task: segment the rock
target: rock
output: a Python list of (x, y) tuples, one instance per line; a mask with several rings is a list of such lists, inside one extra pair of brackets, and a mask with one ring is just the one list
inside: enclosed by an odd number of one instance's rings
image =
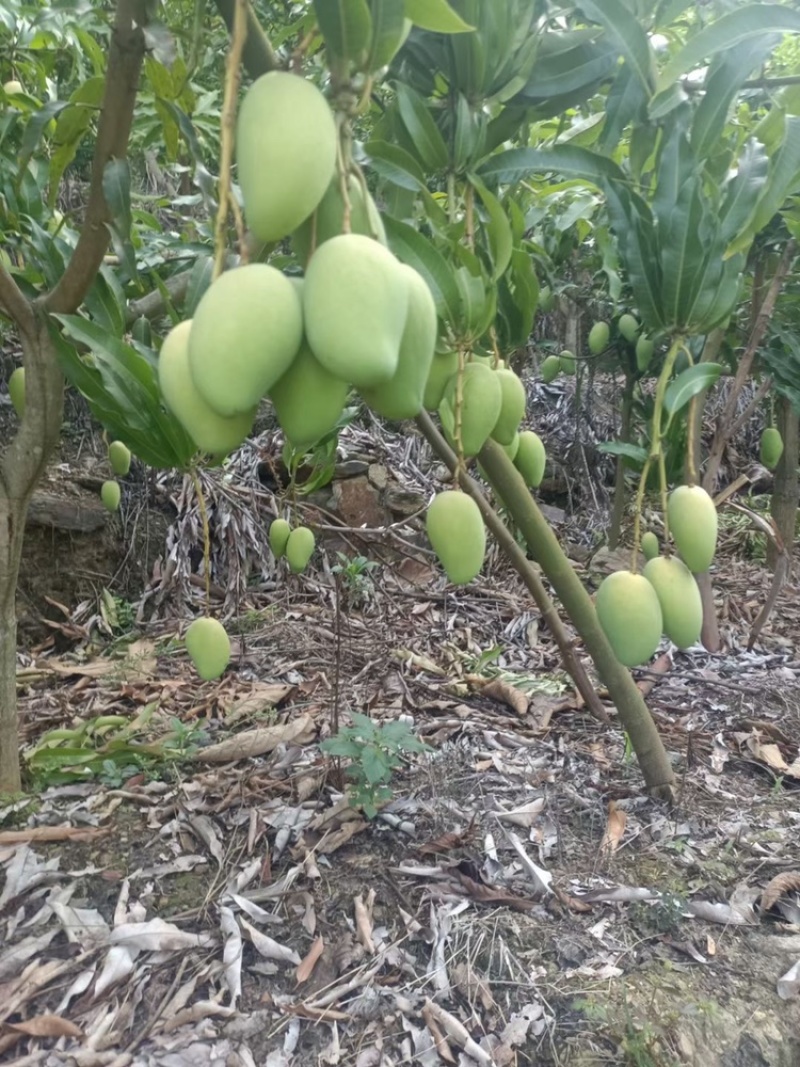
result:
[(386, 467), (381, 464), (371, 464), (368, 469), (368, 478), (370, 483), (376, 488), (383, 491), (388, 485), (389, 475)]
[(362, 475), (336, 482), (333, 487), (334, 508), (344, 523), (348, 526), (355, 528), (366, 526), (371, 528), (387, 525), (391, 520), (388, 512), (382, 504), (380, 492), (372, 485), (367, 477)]

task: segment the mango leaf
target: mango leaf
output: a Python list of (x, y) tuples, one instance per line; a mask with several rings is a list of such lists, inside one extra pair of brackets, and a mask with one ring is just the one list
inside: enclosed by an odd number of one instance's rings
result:
[(314, 0), (314, 9), (318, 24), (326, 45), (333, 56), (344, 60), (361, 61), (370, 46), (372, 23), (369, 9), (365, 0)]
[(761, 37), (774, 33), (800, 33), (800, 12), (782, 5), (758, 3), (739, 8), (724, 15), (690, 38), (686, 45), (667, 63), (658, 80), (658, 90), (666, 89), (678, 79), (718, 53), (731, 49), (747, 39)]
[(416, 159), (402, 147), (385, 141), (375, 140), (365, 143), (364, 148), (369, 158), (370, 165), (383, 179), (401, 187), (415, 192), (426, 187), (425, 174)]
[(510, 262), (513, 243), (511, 224), (500, 202), (476, 176), (470, 175), (469, 180), (481, 199), (488, 215), (488, 222), (485, 226), (491, 250), (493, 263), (492, 280), (495, 281), (504, 273)]
[(104, 195), (114, 223), (119, 233), (126, 237), (130, 234), (131, 224), (131, 205), (130, 192), (131, 178), (130, 167), (126, 159), (112, 159), (107, 162), (103, 169), (102, 183)]
[(607, 180), (625, 182), (626, 176), (620, 167), (610, 159), (578, 146), (555, 145), (550, 149), (520, 148), (510, 149), (493, 155), (477, 169), (478, 176), (487, 183), (514, 184), (521, 180), (530, 179), (533, 174), (554, 173), (581, 178), (599, 187)]
[(647, 94), (640, 81), (634, 74), (628, 64), (623, 64), (619, 69), (616, 77), (609, 90), (605, 103), (606, 121), (599, 137), (599, 146), (603, 149), (613, 149), (617, 147), (624, 131), (631, 122), (641, 118), (647, 101)]
[(474, 27), (465, 22), (445, 0), (405, 0), (405, 15), (416, 25), (423, 29), (438, 33), (455, 34), (472, 31)]
[(385, 215), (384, 222), (390, 247), (401, 261), (414, 268), (423, 276), (432, 292), (439, 316), (453, 323), (457, 323), (460, 310), (460, 300), (458, 288), (452, 269), (433, 243), (411, 226)]
[(698, 159), (704, 159), (712, 151), (724, 129), (731, 105), (742, 84), (754, 69), (758, 67), (781, 40), (777, 34), (745, 40), (732, 49), (725, 52), (714, 61), (705, 80), (704, 93), (693, 117), (691, 132), (691, 141), (693, 152)]
[[(800, 187), (800, 117), (787, 117), (784, 140), (780, 148), (771, 161), (766, 186), (759, 201), (749, 230), (751, 237), (767, 226), (773, 217), (780, 209), (789, 195), (797, 192)], [(745, 233), (740, 240), (732, 243), (728, 252), (744, 250), (749, 245), (743, 243), (749, 235)]]
[(689, 368), (681, 373), (676, 379), (669, 384), (664, 397), (664, 408), (670, 416), (674, 415), (689, 403), (691, 399), (715, 383), (721, 375), (723, 368), (721, 364), (711, 363), (701, 363)]
[(661, 272), (652, 211), (644, 199), (620, 182), (609, 181), (605, 185), (606, 196), (613, 229), (616, 235), (621, 259), (625, 266), (638, 308), (648, 330), (652, 332), (663, 328), (664, 322), (661, 299), (662, 285)]
[(642, 466), (646, 462), (648, 454), (646, 450), (640, 446), (626, 442), (618, 441), (602, 442), (597, 446), (599, 451), (609, 454), (624, 457), (629, 459)]
[(405, 84), (398, 84), (396, 88), (398, 109), (404, 125), (424, 167), (431, 172), (443, 170), (447, 167), (449, 160), (447, 147), (437, 125), (422, 96)]
[(653, 53), (646, 33), (640, 21), (636, 19), (620, 0), (578, 0), (578, 6), (587, 18), (602, 25), (613, 40), (645, 90), (649, 93), (653, 91), (656, 73)]
[(617, 65), (619, 50), (613, 41), (595, 41), (592, 35), (580, 30), (566, 34), (548, 33), (542, 39), (531, 75), (513, 100), (534, 106), (541, 117), (557, 114), (566, 106), (574, 106), (586, 100), (611, 73)]
[(752, 137), (744, 146), (740, 155), (737, 174), (728, 181), (723, 201), (719, 211), (719, 220), (721, 236), (726, 245), (744, 232), (753, 216), (768, 178), (769, 160), (763, 146)]
[(210, 285), (212, 280), (214, 267), (214, 258), (209, 255), (197, 257), (191, 269), (183, 308), (185, 318), (191, 319), (194, 315), (200, 300)]
[(368, 72), (378, 71), (389, 64), (402, 44), (405, 36), (405, 17), (403, 0), (370, 0), (370, 12), (372, 24), (370, 51), (366, 66)]

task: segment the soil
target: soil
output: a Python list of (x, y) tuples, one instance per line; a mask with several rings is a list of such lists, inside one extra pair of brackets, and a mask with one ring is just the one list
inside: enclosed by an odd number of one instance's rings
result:
[[(303, 577), (274, 566), (268, 581), (245, 576), (238, 594), (231, 668), (220, 682), (200, 683), (176, 638), (184, 621), (167, 613), (109, 635), (87, 618), (100, 609), (103, 586), (134, 600), (164, 553), (171, 508), (162, 487), (131, 481), (120, 526), (70, 537), (34, 528), (28, 541), (21, 604), (26, 633), (41, 638), (44, 592), (68, 610), (51, 609), (60, 626), (49, 646), (20, 658), (22, 738), (29, 758), (45, 733), (118, 714), (127, 723), (152, 715), (134, 736), (170, 753), (138, 767), (110, 766), (87, 781), (49, 779), (41, 764), (28, 793), (0, 811), (0, 1060), (63, 1066), (217, 1064), (304, 1067), (322, 1063), (385, 1067), (400, 1063), (668, 1067), (799, 1067), (800, 994), (778, 984), (800, 957), (800, 772), (800, 684), (798, 587), (788, 583), (752, 652), (746, 639), (771, 584), (755, 538), (732, 520), (724, 526), (715, 580), (725, 648), (718, 655), (665, 649), (651, 671), (636, 672), (678, 775), (678, 804), (671, 810), (649, 798), (609, 701), (610, 729), (588, 715), (560, 669), (553, 641), (503, 560), (491, 553), (484, 576), (466, 590), (448, 588), (404, 526), (376, 571), (335, 572), (333, 551)], [(317, 747), (355, 710), (380, 724), (405, 721), (431, 751), (403, 757), (376, 819), (364, 819), (344, 798), (337, 768)], [(203, 940), (191, 945), (139, 947), (125, 976), (98, 993), (97, 979), (114, 955), (107, 934), (92, 943), (78, 921), (115, 931), (155, 920)], [(68, 431), (50, 482), (73, 494), (102, 476), (102, 444)], [(591, 587), (620, 561), (592, 551), (584, 511), (565, 516), (559, 530)], [(278, 731), (272, 747), (211, 763), (208, 747), (264, 729)], [(436, 478), (435, 468), (409, 449), (393, 472), (413, 495)], [(373, 466), (401, 454), (400, 438), (374, 439)], [(193, 547), (176, 534), (188, 512), (180, 512), (168, 535), (177, 555)], [(290, 951), (290, 959), (268, 956), (259, 931)], [(321, 937), (322, 953), (305, 976), (296, 972)], [(37, 875), (21, 882), (12, 867), (23, 856)], [(217, 608), (226, 596), (224, 573), (216, 570)], [(348, 549), (358, 531), (343, 530), (335, 543)], [(361, 456), (366, 432), (345, 439)], [(224, 529), (222, 497), (215, 501), (215, 525)]]

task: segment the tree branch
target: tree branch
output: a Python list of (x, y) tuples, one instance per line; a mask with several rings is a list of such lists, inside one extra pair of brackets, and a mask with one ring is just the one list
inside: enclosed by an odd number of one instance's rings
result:
[(59, 283), (42, 301), (46, 311), (58, 313), (72, 313), (81, 305), (100, 267), (109, 242), (108, 224), (113, 220), (103, 190), (104, 169), (109, 160), (126, 158), (141, 67), (145, 51), (145, 41), (142, 29), (148, 22), (147, 0), (118, 0), (106, 74), (104, 99), (97, 134), (88, 204), (78, 243)]
[(20, 333), (29, 336), (33, 334), (35, 327), (35, 316), (32, 304), (19, 288), (10, 273), (0, 263), (0, 313), (5, 314), (14, 324)]
[[(242, 55), (244, 67), (253, 79), (269, 71), (281, 69), (281, 63), (259, 22), (250, 4), (248, 2), (247, 19), (247, 33)], [(233, 32), (237, 0), (215, 0), (216, 7), (231, 35)]]

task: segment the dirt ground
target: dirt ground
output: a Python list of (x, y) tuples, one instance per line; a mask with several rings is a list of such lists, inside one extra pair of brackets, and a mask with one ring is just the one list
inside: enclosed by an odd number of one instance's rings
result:
[[(464, 590), (447, 586), (416, 538), (416, 518), (389, 531), (378, 568), (337, 573), (334, 549), (323, 550), (314, 568), (298, 578), (263, 557), (238, 576), (234, 599), (223, 583), (234, 545), (265, 533), (274, 503), (259, 487), (256, 451), (237, 468), (245, 503), (222, 489), (215, 501), (214, 609), (229, 616), (234, 649), (231, 668), (219, 682), (199, 682), (178, 639), (185, 625), (189, 582), (195, 513), (176, 487), (167, 492), (179, 510), (166, 541), (177, 567), (156, 564), (141, 603), (73, 602), (50, 644), (20, 655), (19, 686), (29, 793), (0, 807), (0, 1061), (21, 1065), (266, 1065), (270, 1067), (436, 1065), (633, 1065), (637, 1067), (797, 1067), (800, 1063), (800, 679), (798, 586), (792, 580), (751, 652), (746, 638), (771, 585), (756, 542), (733, 518), (724, 526), (715, 584), (725, 648), (720, 654), (663, 648), (649, 671), (636, 672), (677, 772), (679, 803), (671, 810), (649, 798), (609, 701), (610, 727), (589, 716), (560, 668), (553, 641), (520, 584), (493, 550), (482, 578)], [(339, 769), (318, 747), (355, 710), (378, 724), (405, 721), (430, 751), (405, 756), (391, 783), (392, 796), (372, 821), (347, 802)], [(41, 745), (43, 735), (116, 716), (72, 757), (98, 752), (108, 763), (88, 777)], [(591, 587), (624, 558), (588, 553), (594, 519), (567, 516), (558, 530)], [(372, 438), (380, 462), (392, 457), (410, 491), (430, 487), (438, 471), (415, 447)], [(338, 529), (351, 558), (364, 548), (365, 534)], [(108, 740), (121, 722), (137, 726), (116, 748)], [(353, 430), (344, 445), (364, 451), (364, 436)]]

